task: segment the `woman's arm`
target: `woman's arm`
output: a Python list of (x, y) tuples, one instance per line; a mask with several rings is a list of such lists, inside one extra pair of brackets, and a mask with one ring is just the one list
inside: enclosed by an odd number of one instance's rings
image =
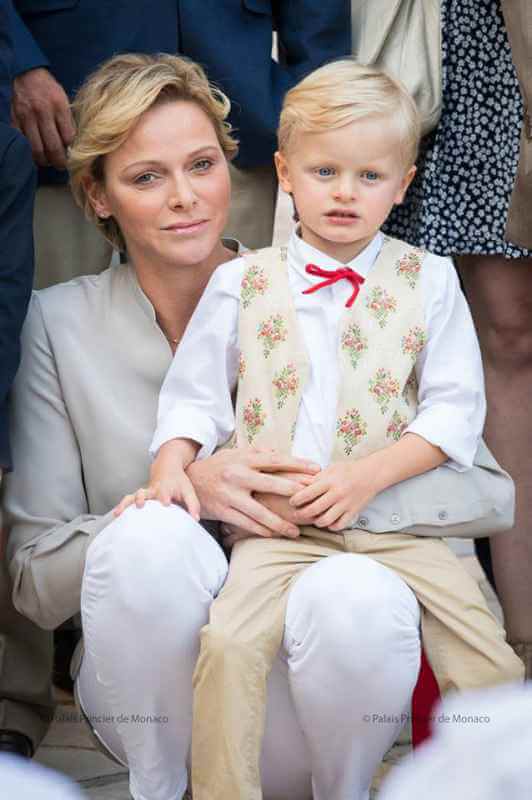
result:
[(13, 389), (11, 424), (13, 471), (5, 480), (3, 509), (8, 532), (8, 560), (13, 583), (13, 598), (16, 609), (43, 628), (52, 629), (79, 611), (81, 584), (86, 551), (91, 541), (112, 519), (112, 515), (89, 515), (80, 454), (77, 442), (64, 401), (54, 358), (47, 335), (37, 295), (33, 295), (22, 337), (22, 361)]

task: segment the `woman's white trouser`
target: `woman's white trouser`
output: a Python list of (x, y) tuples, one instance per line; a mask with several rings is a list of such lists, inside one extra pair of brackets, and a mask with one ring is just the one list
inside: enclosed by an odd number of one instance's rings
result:
[[(96, 537), (88, 550), (80, 600), (86, 651), (77, 686), (82, 705), (101, 739), (130, 770), (130, 789), (135, 800), (180, 800), (186, 788), (192, 712), (192, 676), (199, 649), (199, 632), (208, 619), (209, 605), (222, 587), (228, 570), (225, 556), (215, 540), (181, 508), (151, 501), (142, 509), (130, 508)], [(265, 800), (311, 800), (366, 800), (373, 772), (401, 729), (400, 717), (408, 713), (419, 667), (419, 608), (414, 594), (394, 572), (363, 555), (338, 554), (309, 567), (292, 587), (287, 608), (284, 644), (269, 680), (267, 718), (262, 760), (263, 787)]]

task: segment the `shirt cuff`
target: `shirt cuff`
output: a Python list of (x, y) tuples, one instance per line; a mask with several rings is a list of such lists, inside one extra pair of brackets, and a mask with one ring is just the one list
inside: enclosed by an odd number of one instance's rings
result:
[(441, 449), (449, 457), (446, 466), (459, 472), (465, 471), (472, 468), (480, 439), (481, 431), (476, 436), (467, 425), (467, 419), (461, 420), (454, 411), (447, 408), (438, 408), (434, 406), (416, 417), (403, 433), (413, 433), (419, 435), (431, 444)]
[(179, 407), (166, 415), (158, 425), (149, 449), (150, 458), (154, 459), (162, 445), (173, 439), (190, 439), (200, 444), (201, 448), (196, 456), (196, 460), (210, 456), (218, 445), (218, 437), (215, 423), (209, 416), (190, 408)]

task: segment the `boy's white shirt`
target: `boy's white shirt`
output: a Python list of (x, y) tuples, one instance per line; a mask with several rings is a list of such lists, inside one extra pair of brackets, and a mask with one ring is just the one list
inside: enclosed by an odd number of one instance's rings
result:
[[(483, 429), (486, 409), (483, 372), (480, 350), (468, 305), (461, 291), (455, 269), (450, 259), (427, 254), (421, 272), (421, 287), (428, 342), (417, 358), (418, 404), (417, 415), (405, 432), (416, 433), (448, 454), (447, 466), (462, 471), (471, 467)], [(221, 265), (214, 272), (185, 332), (163, 384), (159, 399), (157, 428), (150, 449), (152, 457), (167, 440), (187, 437), (202, 445), (198, 458), (206, 457), (229, 438), (236, 426), (231, 394), (237, 382), (239, 361), (238, 326), (241, 281), (247, 265), (245, 259), (241, 257)], [(288, 245), (288, 275), (298, 321), (310, 363), (309, 379), (303, 390), (292, 449), (293, 455), (310, 459), (325, 467), (330, 462), (336, 418), (339, 322), (352, 291), (351, 283), (343, 280), (307, 296), (301, 293), (321, 280), (307, 274), (304, 268), (309, 262), (330, 270), (346, 266), (307, 244), (294, 231)], [(347, 265), (366, 278), (381, 249), (385, 237), (379, 232), (365, 249)]]

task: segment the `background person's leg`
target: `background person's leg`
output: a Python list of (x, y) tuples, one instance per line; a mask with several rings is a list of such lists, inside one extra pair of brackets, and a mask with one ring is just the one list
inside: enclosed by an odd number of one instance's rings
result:
[(55, 707), (52, 690), (53, 632), (40, 629), (32, 622), (18, 613), (12, 606), (10, 584), (4, 561), (0, 561), (0, 566), (0, 731), (11, 731), (21, 734), (30, 740), (33, 752), (37, 749), (52, 720)]
[(77, 206), (67, 185), (41, 186), (36, 191), (34, 218), (35, 268), (34, 288), (39, 289), (83, 275), (96, 274), (109, 266), (112, 255), (112, 249), (110, 245), (99, 232), (94, 224), (86, 220), (82, 210)]
[(516, 484), (516, 521), (514, 531), (491, 538), (491, 552), (497, 592), (502, 606), (509, 640), (512, 644), (521, 643), (521, 656), (528, 654), (528, 677), (532, 678), (532, 459), (529, 452), (532, 439), (532, 416), (529, 411), (532, 390), (532, 259), (508, 259), (492, 256), (460, 256), (457, 262), (479, 337), (484, 363), (488, 409), (485, 431), (485, 439), (499, 462), (512, 476)]
[(230, 165), (232, 188), (230, 213), (225, 235), (233, 237), (249, 248), (255, 249), (270, 246), (272, 242), (277, 192), (277, 179), (273, 163), (244, 170)]

